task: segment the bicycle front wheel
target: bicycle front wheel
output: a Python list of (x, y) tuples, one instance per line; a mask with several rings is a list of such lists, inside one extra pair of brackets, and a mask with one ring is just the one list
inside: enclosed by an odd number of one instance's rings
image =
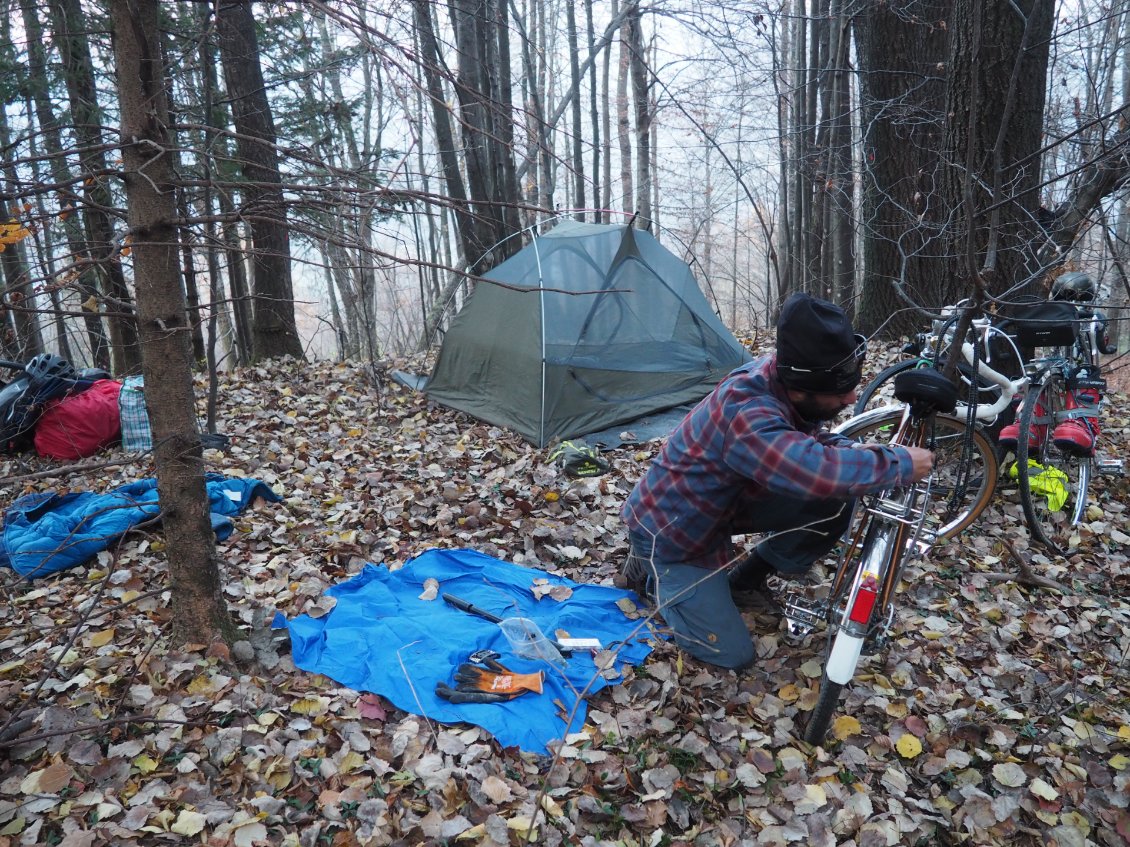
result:
[[(979, 429), (970, 429), (965, 421), (950, 415), (934, 415), (931, 444), (926, 445), (934, 449), (935, 459), (931, 487), (931, 501), (924, 528), (940, 540), (952, 537), (970, 525), (988, 505), (996, 486), (999, 469), (996, 451), (991, 443)], [(887, 444), (901, 421), (902, 409), (877, 409), (854, 418), (835, 428), (838, 433), (865, 443)]]
[(1061, 373), (1052, 371), (1028, 391), (1020, 412), (1014, 473), (1017, 478), (1020, 498), (1026, 521), (1032, 536), (1057, 553), (1064, 554), (1071, 528), (1082, 520), (1086, 507), (1092, 467), (1092, 458), (1059, 450), (1053, 439), (1053, 430), (1064, 409), (1067, 391), (1065, 379)]

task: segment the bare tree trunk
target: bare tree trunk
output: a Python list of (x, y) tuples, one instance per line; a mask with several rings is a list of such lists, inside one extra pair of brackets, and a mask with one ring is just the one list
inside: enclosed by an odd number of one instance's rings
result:
[(777, 176), (779, 249), (776, 256), (775, 273), (776, 287), (771, 282), (767, 290), (766, 315), (767, 319), (775, 316), (777, 304), (793, 286), (791, 238), (792, 224), (791, 158), (793, 149), (790, 138), (792, 99), (789, 95), (790, 81), (788, 72), (791, 41), (788, 25), (784, 25), (783, 32), (774, 21), (772, 42), (773, 74), (772, 78), (776, 104), (776, 116), (778, 136), (778, 169)]
[[(612, 60), (612, 51), (610, 46), (604, 51), (604, 59), (602, 67), (602, 131), (604, 156), (603, 179), (603, 193), (601, 197), (601, 205), (604, 211), (601, 219), (607, 222), (611, 220), (612, 206), (612, 182), (611, 153), (612, 149), (610, 75)], [(619, 0), (612, 0), (612, 14), (615, 19), (619, 13)]]
[(530, 0), (531, 9), (534, 20), (534, 32), (533, 53), (535, 64), (535, 71), (532, 78), (534, 90), (543, 111), (537, 122), (538, 149), (540, 150), (541, 182), (540, 204), (547, 214), (554, 213), (556, 185), (555, 174), (556, 160), (552, 128), (549, 116), (543, 112), (550, 96), (548, 78), (549, 60), (547, 56), (547, 4), (542, 0)]
[[(527, 108), (532, 120), (527, 121), (527, 146), (535, 151), (541, 167), (533, 170), (540, 178), (533, 181), (528, 201), (531, 205), (540, 205), (547, 210), (553, 209), (552, 153), (544, 107), (543, 93), (538, 84), (539, 76), (536, 44), (532, 42), (520, 16), (516, 16), (515, 26), (519, 33), (524, 71), (524, 85)], [(541, 5), (535, 2), (532, 14), (536, 15), (536, 8)]]
[[(0, 267), (3, 271), (4, 286), (0, 302), (0, 310), (12, 313), (16, 338), (4, 340), (4, 348), (12, 352), (17, 360), (24, 361), (45, 350), (37, 312), (35, 291), (32, 285), (26, 247), (22, 240), (8, 245), (0, 257)], [(0, 193), (5, 198), (16, 196), (20, 182), (14, 165), (6, 155), (2, 167), (7, 187)], [(6, 109), (0, 107), (0, 150), (9, 151), (13, 148)], [(4, 43), (10, 43), (10, 35), (7, 29), (8, 15), (3, 13), (4, 30), (0, 39)]]
[[(620, 43), (617, 88), (617, 114), (620, 161), (621, 207), (626, 214), (632, 215), (635, 198), (632, 173), (632, 164), (631, 135), (628, 94), (628, 83), (630, 63), (629, 25), (626, 19), (620, 31)], [(625, 0), (626, 4), (636, 3), (636, 0)]]
[(115, 372), (130, 373), (139, 364), (138, 333), (132, 298), (126, 285), (109, 210), (112, 206), (112, 199), (104, 175), (108, 170), (101, 128), (104, 122), (99, 106), (84, 14), (78, 0), (50, 0), (54, 39), (62, 57), (74, 130), (80, 146), (80, 170), (84, 177), (82, 216), (86, 227), (86, 241), (81, 255), (95, 264), (109, 315), (110, 351), (102, 338), (91, 338), (94, 365), (105, 368), (109, 366), (112, 352)]
[[(63, 149), (60, 125), (50, 97), (50, 84), (46, 74), (45, 40), (38, 8), (34, 0), (21, 0), (21, 12), (27, 39), (29, 85), (52, 179), (60, 186), (72, 184), (72, 177)], [(76, 258), (81, 257), (85, 250), (81, 217), (71, 214), (61, 223), (69, 251)], [(105, 330), (101, 316), (91, 310), (83, 310), (83, 321), (92, 352), (92, 363), (97, 361), (96, 350), (105, 344)], [(96, 271), (84, 270), (73, 284), (82, 302), (88, 302), (92, 296), (96, 296), (98, 279)], [(70, 359), (69, 345), (62, 314), (56, 314), (55, 319), (61, 354)], [(51, 286), (52, 301), (57, 310), (61, 303), (57, 287)], [(48, 263), (53, 266), (52, 251), (47, 250)], [(74, 196), (69, 205), (78, 206), (78, 198)]]
[(972, 294), (974, 284), (984, 284), (991, 294), (1036, 293), (1044, 275), (1033, 249), (1044, 243), (1035, 224), (1038, 198), (1039, 151), (1042, 139), (1048, 47), (1054, 16), (1054, 0), (1018, 0), (1005, 6), (992, 3), (957, 4), (950, 23), (949, 76), (945, 113), (948, 118), (942, 145), (945, 166), (940, 175), (940, 201), (927, 217), (944, 232), (948, 262), (931, 264), (927, 270), (935, 273), (925, 281), (934, 297), (942, 296), (947, 303)]
[(635, 111), (636, 148), (636, 210), (639, 216), (639, 225), (650, 229), (652, 224), (651, 179), (651, 126), (652, 116), (649, 106), (649, 84), (647, 62), (642, 32), (642, 17), (638, 0), (628, 0), (631, 9), (625, 22), (625, 31), (628, 41), (629, 62)]
[(258, 359), (289, 355), (301, 359), (304, 355), (295, 320), (288, 221), (281, 186), (277, 148), (277, 137), (263, 79), (251, 0), (222, 0), (218, 5), (216, 19), (224, 74), (232, 109), (241, 169), (246, 182), (242, 192), (245, 199), (244, 215), (249, 223), (253, 251), (253, 355)]
[(791, 75), (790, 95), (791, 99), (789, 135), (792, 141), (790, 163), (792, 229), (789, 234), (790, 276), (793, 290), (807, 290), (810, 284), (808, 272), (806, 232), (811, 223), (811, 207), (805, 175), (808, 165), (808, 151), (806, 143), (807, 97), (808, 84), (807, 69), (807, 32), (805, 0), (795, 0), (792, 40), (792, 52), (789, 63), (794, 69)]
[[(658, 112), (658, 102), (654, 85), (649, 83), (650, 91), (648, 101), (650, 116), (649, 172), (651, 187), (651, 204), (650, 215), (653, 225), (651, 229), (658, 239), (662, 234), (660, 216), (660, 185), (658, 161), (659, 145), (657, 116)], [(658, 62), (658, 46), (654, 37), (651, 41), (651, 51), (652, 55), (649, 67), (655, 67)]]
[(508, 43), (509, 31), (505, 0), (449, 0), (458, 57), (458, 71), (454, 86), (460, 109), (462, 146), (467, 177), (467, 192), (474, 213), (473, 224), (477, 231), (476, 240), (485, 247), (484, 253), (472, 259), (478, 271), (488, 269), (520, 249), (519, 239), (506, 238), (518, 231), (514, 201), (518, 196), (512, 148), (513, 115), (511, 110)]
[(856, 218), (853, 185), (851, 99), (849, 87), (848, 58), (849, 22), (844, 12), (842, 0), (832, 0), (829, 11), (829, 55), (827, 79), (832, 83), (828, 99), (829, 107), (828, 157), (831, 191), (827, 236), (829, 252), (826, 274), (835, 299), (854, 317), (855, 307), (855, 275), (853, 222)]
[[(573, 207), (581, 210), (585, 209), (585, 173), (583, 149), (582, 105), (581, 101), (582, 95), (579, 55), (579, 43), (575, 7), (576, 0), (566, 0), (566, 20), (570, 73), (573, 90), (571, 114), (573, 127), (572, 136)], [(585, 215), (582, 210), (575, 215), (576, 220), (584, 221)]]
[(859, 330), (894, 337), (918, 332), (922, 317), (909, 308), (907, 300), (928, 303), (931, 299), (922, 287), (927, 264), (941, 260), (932, 230), (921, 217), (938, 201), (933, 188), (938, 173), (944, 110), (947, 31), (936, 22), (949, 19), (953, 0), (905, 0), (901, 6), (867, 5), (853, 22), (860, 67), (860, 106), (863, 129), (862, 216), (865, 225), (863, 257), (867, 272), (856, 317)]
[(158, 494), (167, 542), (176, 634), (181, 642), (207, 643), (235, 632), (224, 603), (206, 495), (202, 450), (195, 424), (190, 338), (186, 321), (186, 302), (177, 269), (175, 186), (170, 151), (172, 144), (161, 63), (157, 0), (112, 0), (111, 9), (116, 28), (115, 53), (122, 119), (123, 178), (128, 201), (133, 261), (139, 283), (138, 304), (149, 415), (154, 436)]
[(457, 219), (456, 229), (465, 264), (476, 262), (485, 252), (488, 245), (483, 243), (469, 207), (467, 193), (459, 163), (439, 70), (441, 66), (438, 44), (432, 19), (431, 4), (426, 0), (412, 0), (415, 13), (416, 30), (419, 37), (428, 95), (432, 105), (433, 126), (448, 194)]
[[(254, 356), (252, 332), (253, 318), (248, 286), (242, 258), (242, 246), (239, 234), (239, 225), (235, 223), (234, 206), (229, 191), (218, 191), (213, 198), (208, 177), (216, 173), (215, 166), (217, 162), (225, 162), (231, 157), (206, 155), (200, 157), (199, 164), (205, 176), (205, 214), (211, 214), (217, 204), (223, 221), (218, 233), (215, 226), (210, 223), (210, 272), (218, 272), (220, 266), (218, 252), (222, 243), (227, 260), (227, 274), (233, 330), (233, 345), (236, 365), (247, 365)], [(202, 36), (199, 41), (198, 53), (203, 87), (203, 106), (207, 124), (211, 127), (227, 127), (226, 110), (216, 102), (218, 85), (216, 63), (217, 46), (212, 37)], [(226, 151), (226, 142), (216, 130), (205, 130), (205, 146), (208, 151)], [(220, 307), (218, 295), (222, 290), (218, 280), (210, 280), (214, 309)], [(205, 32), (210, 9), (202, 8), (197, 11), (202, 32)]]
[[(192, 339), (193, 362), (202, 362), (206, 359), (202, 315), (194, 256), (195, 234), (189, 226), (180, 226), (176, 233), (182, 256), (182, 275)], [(172, 100), (173, 83), (168, 74), (169, 65), (166, 44), (162, 41), (162, 67), (166, 69), (165, 87), (170, 119), (175, 126), (179, 123), (175, 105)], [(179, 217), (183, 220), (189, 219), (188, 200), (183, 186), (178, 186), (176, 200)], [(176, 161), (176, 170), (180, 172), (182, 156), (178, 151), (175, 155)]]
[[(596, 61), (590, 64), (589, 73), (590, 95), (590, 120), (592, 135), (592, 165), (591, 170), (593, 186), (592, 190), (593, 204), (596, 209), (593, 215), (593, 220), (598, 223), (603, 219), (599, 210), (601, 199), (601, 130), (598, 103), (599, 96)], [(590, 55), (594, 55), (596, 48), (592, 0), (583, 0), (585, 14), (587, 47)]]

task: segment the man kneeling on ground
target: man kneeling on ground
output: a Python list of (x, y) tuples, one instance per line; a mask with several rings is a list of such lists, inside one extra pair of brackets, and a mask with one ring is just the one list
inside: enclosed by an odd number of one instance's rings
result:
[[(681, 422), (633, 490), (621, 512), (629, 531), (631, 549), (623, 570), (629, 586), (652, 595), (679, 645), (698, 659), (727, 668), (742, 668), (754, 661), (754, 645), (735, 600), (766, 604), (766, 579), (775, 572), (796, 579), (830, 551), (847, 528), (856, 496), (921, 480), (932, 471), (933, 453), (921, 448), (859, 444), (822, 428), (856, 400), (867, 339), (855, 333), (846, 314), (836, 305), (805, 294), (793, 294), (783, 305), (777, 327), (777, 353), (736, 368)], [(732, 535), (770, 532), (738, 566)]]

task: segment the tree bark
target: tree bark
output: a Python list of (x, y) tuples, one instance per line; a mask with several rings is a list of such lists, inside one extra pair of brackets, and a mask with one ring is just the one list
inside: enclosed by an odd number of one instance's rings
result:
[(863, 155), (862, 219), (865, 223), (863, 246), (866, 273), (856, 320), (859, 331), (891, 337), (916, 333), (923, 318), (908, 306), (908, 299), (926, 304), (933, 300), (924, 285), (928, 265), (944, 260), (933, 240), (934, 233), (924, 218), (938, 198), (935, 191), (944, 118), (948, 40), (946, 23), (949, 19), (953, 0), (904, 0), (890, 4), (868, 3), (853, 22), (860, 67), (860, 97)]
[[(27, 38), (28, 60), (28, 81), (50, 173), (56, 184), (63, 186), (72, 185), (73, 178), (64, 153), (60, 125), (51, 100), (44, 44), (45, 40), (39, 10), (34, 0), (21, 0), (21, 12)], [(101, 316), (91, 310), (83, 310), (83, 322), (92, 352), (92, 363), (98, 361), (99, 346), (105, 346), (106, 333)], [(85, 251), (81, 216), (69, 213), (61, 224), (68, 248), (73, 257), (81, 257)], [(88, 269), (79, 273), (72, 285), (78, 291), (80, 302), (88, 302), (97, 292), (98, 279), (97, 272)], [(55, 320), (60, 352), (66, 358), (70, 358), (70, 348), (62, 314), (56, 314)], [(52, 287), (52, 304), (58, 309), (61, 304), (58, 290)], [(68, 206), (79, 206), (79, 198), (67, 192)], [(54, 264), (49, 249), (46, 253), (50, 267)], [(103, 351), (103, 355), (108, 363), (108, 351)], [(51, 282), (57, 282), (52, 273)]]
[(252, 262), (253, 354), (256, 360), (289, 355), (302, 359), (304, 355), (295, 320), (288, 223), (279, 173), (276, 132), (263, 78), (251, 0), (220, 0), (217, 10), (217, 28), (225, 80), (232, 107), (241, 170), (244, 178), (242, 215), (249, 223), (253, 253)]
[[(205, 177), (203, 200), (208, 216), (217, 206), (223, 221), (217, 234), (215, 224), (209, 223), (210, 245), (210, 269), (219, 267), (218, 252), (221, 244), (227, 260), (228, 295), (233, 332), (234, 364), (243, 365), (250, 363), (253, 357), (252, 323), (253, 317), (239, 234), (239, 226), (234, 221), (234, 205), (229, 191), (218, 191), (213, 194), (209, 178), (217, 173), (217, 164), (230, 162), (226, 140), (214, 128), (204, 132), (206, 149), (210, 151), (223, 151), (223, 155), (201, 157), (200, 166)], [(217, 46), (214, 39), (205, 35), (200, 38), (198, 52), (203, 84), (203, 110), (209, 127), (227, 126), (226, 111), (217, 101), (218, 85), (216, 62)], [(198, 11), (202, 32), (207, 32), (207, 20), (210, 10), (201, 7)], [(210, 280), (210, 291), (217, 292), (222, 290), (216, 279)], [(213, 297), (213, 309), (220, 309), (219, 297)]]
[(497, 264), (521, 248), (520, 240), (507, 237), (518, 232), (515, 202), (518, 196), (512, 148), (513, 119), (510, 103), (509, 51), (503, 48), (509, 37), (505, 0), (449, 0), (458, 56), (455, 90), (459, 104), (462, 143), (468, 190), (477, 242), (485, 248), (480, 255), (472, 257), (472, 269), (481, 272)]
[(456, 147), (439, 70), (441, 66), (438, 43), (432, 19), (431, 4), (426, 0), (412, 0), (415, 13), (415, 24), (421, 47), (423, 69), (432, 108), (433, 126), (448, 195), (456, 217), (456, 226), (464, 264), (468, 265), (484, 254), (488, 245), (482, 243), (468, 201), (467, 191), (456, 154)]
[[(632, 215), (635, 198), (632, 171), (631, 129), (630, 124), (628, 92), (628, 81), (630, 73), (630, 52), (628, 24), (625, 20), (620, 31), (620, 42), (616, 97), (617, 120), (620, 161), (621, 207), (628, 216)], [(624, 0), (625, 4), (633, 3), (637, 0)]]
[(177, 264), (175, 188), (166, 95), (163, 85), (157, 0), (112, 0), (111, 7), (116, 33), (114, 44), (122, 122), (121, 130), (123, 173), (133, 245), (132, 254), (137, 280), (142, 356), (150, 421), (154, 437), (158, 493), (167, 545), (177, 639), (206, 644), (225, 633), (234, 632), (223, 598), (206, 495), (202, 450), (195, 424), (195, 405), (191, 369), (191, 347), (185, 299)]
[[(585, 170), (583, 151), (582, 102), (582, 91), (579, 67), (579, 44), (575, 5), (576, 0), (566, 0), (566, 20), (570, 73), (573, 91), (571, 114), (573, 127), (572, 138), (573, 207), (582, 210), (586, 207)], [(586, 217), (583, 210), (574, 215), (577, 220), (583, 221)]]
[(1042, 138), (1048, 54), (1054, 14), (1054, 0), (1024, 0), (1003, 4), (975, 0), (956, 3), (950, 23), (949, 66), (939, 192), (925, 218), (942, 234), (945, 261), (929, 264), (925, 280), (929, 305), (942, 305), (970, 295), (975, 285), (983, 285), (988, 293), (1012, 299), (1021, 294), (1039, 293), (1044, 270), (1035, 254), (1043, 240), (1036, 222), (1040, 147)]
[[(39, 321), (35, 291), (32, 285), (26, 247), (22, 240), (7, 244), (0, 256), (0, 267), (3, 271), (4, 284), (0, 299), (0, 311), (11, 312), (15, 338), (3, 338), (3, 348), (18, 361), (24, 361), (44, 351), (44, 343)], [(0, 150), (5, 151), (2, 167), (6, 185), (0, 196), (5, 208), (12, 206), (11, 198), (18, 196), (20, 181), (15, 165), (6, 154), (14, 150), (6, 109), (0, 108)], [(6, 10), (3, 14), (3, 31), (0, 35), (0, 42), (6, 47), (10, 47), (9, 17)], [(18, 219), (24, 218), (22, 211), (17, 213)]]
[[(593, 220), (599, 223), (601, 219), (600, 207), (601, 193), (601, 127), (600, 123), (597, 70), (596, 62), (594, 60), (589, 67), (590, 96), (589, 100), (590, 122), (592, 134), (592, 163), (591, 170), (593, 203), (594, 209)], [(591, 55), (595, 55), (596, 47), (592, 0), (584, 0), (587, 51)]]

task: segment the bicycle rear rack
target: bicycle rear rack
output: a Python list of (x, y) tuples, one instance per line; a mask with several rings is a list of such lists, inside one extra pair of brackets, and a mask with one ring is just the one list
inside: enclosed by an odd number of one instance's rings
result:
[(937, 533), (926, 526), (927, 505), (930, 501), (930, 487), (928, 482), (919, 482), (909, 487), (901, 497), (893, 498), (878, 496), (871, 498), (864, 498), (863, 503), (866, 511), (877, 518), (909, 526), (914, 529), (913, 537), (919, 554), (924, 553), (937, 542)]

